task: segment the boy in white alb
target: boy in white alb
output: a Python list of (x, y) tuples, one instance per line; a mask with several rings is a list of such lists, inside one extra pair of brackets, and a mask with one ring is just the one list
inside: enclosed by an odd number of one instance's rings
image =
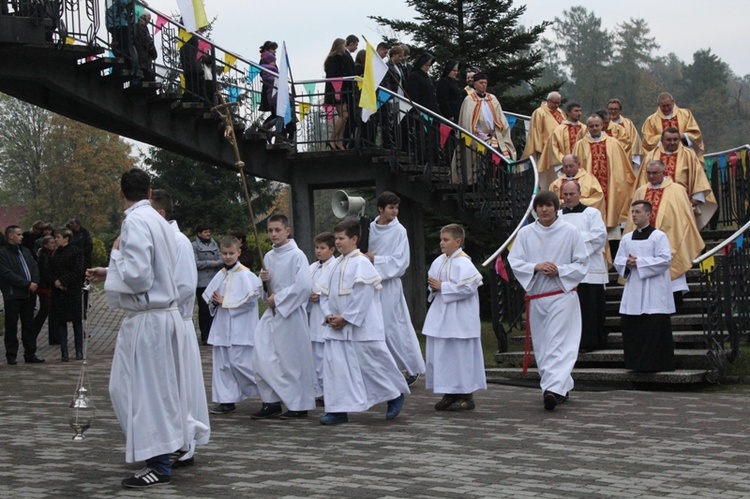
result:
[[(255, 334), (254, 363), (257, 382), (263, 404), (261, 409), (250, 416), (254, 419), (263, 419), (280, 415), (282, 419), (297, 419), (307, 417), (307, 411), (315, 408), (315, 386), (317, 382), (312, 353), (306, 307), (309, 300), (312, 283), (307, 258), (292, 239), (288, 220), (285, 215), (275, 214), (268, 218), (267, 232), (274, 248), (264, 256), (264, 269), (260, 275), (262, 281), (267, 284), (266, 299), (268, 306), (259, 323)], [(282, 401), (288, 410), (283, 415), (281, 407)]]
[(427, 313), (422, 333), (427, 337), (425, 387), (444, 396), (435, 406), (436, 410), (464, 411), (474, 409), (473, 391), (487, 388), (481, 339), (478, 287), (482, 285), (482, 277), (467, 254), (462, 251), (465, 234), (463, 228), (454, 223), (442, 228), (440, 234), (440, 248), (443, 254), (434, 260), (428, 272), (429, 301), (432, 303)]
[(213, 278), (203, 293), (202, 298), (208, 305), (212, 320), (208, 341), (212, 347), (213, 366), (212, 399), (218, 405), (210, 409), (211, 414), (225, 414), (235, 410), (235, 404), (250, 397), (259, 396), (253, 365), (253, 355), (254, 337), (259, 318), (258, 299), (262, 290), (262, 284), (259, 278), (248, 269), (238, 262), (241, 244), (239, 240), (231, 235), (223, 238), (220, 244), (220, 254), (225, 266)]
[(366, 254), (383, 280), (382, 304), (386, 343), (399, 369), (406, 372), (407, 382), (410, 386), (416, 381), (419, 375), (425, 372), (425, 365), (418, 339), (412, 324), (403, 291), (401, 280), (410, 264), (410, 250), (406, 230), (399, 222), (397, 218), (399, 210), (400, 199), (396, 194), (387, 191), (378, 195), (377, 206), (380, 214), (370, 225), (369, 246)]
[(320, 288), (319, 282), (327, 285), (330, 272), (336, 259), (334, 258), (335, 246), (335, 240), (333, 232), (323, 232), (314, 238), (316, 260), (310, 267), (312, 286), (308, 305), (310, 338), (317, 377), (317, 382), (315, 394), (318, 404), (322, 403), (323, 397), (323, 358), (325, 339), (327, 329), (319, 302)]
[(405, 394), (410, 393), (407, 383), (386, 346), (380, 298), (381, 277), (370, 262), (357, 248), (360, 235), (359, 222), (346, 219), (334, 228), (337, 249), (341, 254), (331, 271), (328, 286), (322, 290), (320, 303), (328, 325), (324, 353), (324, 395), (326, 415), (319, 421), (325, 425), (334, 425), (348, 422), (348, 412), (362, 412), (379, 403), (388, 401), (386, 419), (393, 419), (401, 412)]

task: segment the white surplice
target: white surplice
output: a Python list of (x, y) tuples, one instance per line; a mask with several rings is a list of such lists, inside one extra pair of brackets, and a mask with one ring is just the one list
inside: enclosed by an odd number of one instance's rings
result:
[(448, 257), (442, 254), (432, 262), (427, 276), (442, 282), (440, 290), (436, 291), (429, 289), (428, 301), (432, 303), (426, 315), (422, 332), (427, 338), (427, 350), (425, 387), (441, 394), (469, 394), (479, 389), (487, 389), (481, 338), (481, 327), (478, 289), (482, 284), (482, 277), (467, 254), (461, 248)]
[(281, 246), (275, 247), (264, 256), (264, 266), (269, 272), (269, 289), (275, 298), (276, 307), (265, 311), (256, 330), (253, 358), (257, 383), (263, 403), (283, 402), (290, 411), (314, 410), (316, 378), (308, 329), (307, 305), (312, 284), (307, 258), (292, 239)]
[[(213, 317), (208, 341), (213, 347), (213, 363), (212, 400), (218, 403), (234, 403), (259, 395), (253, 365), (253, 354), (254, 336), (259, 320), (258, 299), (262, 291), (262, 283), (259, 278), (243, 265), (237, 263), (230, 269), (223, 268), (215, 275), (203, 294), (202, 298), (209, 306), (209, 311)], [(217, 305), (211, 299), (215, 291), (223, 297), (223, 304)]]
[(376, 404), (388, 401), (410, 392), (404, 378), (386, 345), (380, 297), (382, 293), (380, 276), (371, 263), (358, 249), (336, 260), (326, 287), (321, 284), (321, 307), (324, 319), (330, 315), (341, 315), (347, 322), (342, 329), (327, 328), (324, 356), (324, 396), (326, 412), (363, 412)]
[[(625, 281), (619, 313), (626, 315), (659, 314), (675, 314), (675, 307), (669, 271), (671, 263), (671, 251), (668, 239), (665, 233), (659, 230), (654, 230), (646, 240), (632, 240), (635, 231), (624, 235), (621, 241), (614, 263), (615, 268)], [(628, 268), (626, 264), (628, 255), (637, 256), (637, 268)]]
[(191, 242), (180, 230), (178, 223), (173, 220), (169, 222), (175, 235), (176, 255), (176, 266), (175, 281), (179, 295), (178, 308), (184, 323), (184, 333), (185, 339), (182, 345), (182, 369), (188, 381), (186, 394), (188, 407), (188, 418), (189, 424), (198, 424), (208, 429), (201, 439), (191, 443), (187, 453), (180, 457), (181, 461), (192, 458), (195, 450), (195, 445), (206, 445), (210, 438), (210, 423), (200, 353), (193, 320), (193, 314), (195, 303), (195, 293), (197, 285), (197, 269), (195, 264), (193, 247)]
[(119, 249), (112, 249), (105, 288), (109, 302), (124, 310), (125, 318), (118, 333), (112, 366), (109, 390), (115, 414), (126, 436), (126, 462), (139, 461), (189, 448), (191, 443), (205, 437), (209, 429), (195, 421), (190, 421), (189, 399), (186, 395), (190, 381), (185, 370), (181, 369), (185, 338), (184, 323), (177, 308), (179, 296), (175, 281), (176, 263), (175, 235), (173, 229), (151, 206), (147, 199), (136, 203), (125, 212), (126, 217), (121, 226)]
[(374, 267), (383, 279), (381, 295), (386, 342), (399, 368), (411, 375), (425, 373), (425, 366), (416, 332), (413, 327), (403, 291), (401, 279), (410, 265), (410, 249), (406, 230), (396, 218), (386, 225), (377, 225), (378, 217), (370, 225), (369, 246), (367, 250), (375, 255)]
[[(528, 225), (519, 231), (508, 257), (509, 263), (515, 276), (529, 296), (559, 291), (563, 293), (531, 300), (529, 305), (530, 317), (526, 318), (530, 325), (534, 354), (541, 378), (540, 386), (543, 392), (548, 391), (564, 396), (573, 388), (572, 371), (576, 362), (581, 334), (581, 318), (578, 296), (574, 290), (588, 272), (589, 260), (583, 237), (577, 228), (558, 217), (548, 228), (538, 222)], [(548, 261), (552, 262), (558, 267), (558, 275), (550, 277), (534, 270), (535, 264)]]
[[(307, 308), (309, 315), (309, 328), (311, 344), (317, 379), (315, 395), (319, 397), (323, 396), (323, 366), (325, 335), (327, 330), (319, 300), (317, 304), (309, 300)], [(336, 260), (332, 255), (329, 259), (324, 262), (317, 261), (310, 265), (310, 270), (312, 282), (311, 293), (321, 294), (319, 282), (327, 285), (330, 273)]]
[(587, 207), (582, 211), (569, 212), (563, 215), (563, 209), (559, 210), (558, 215), (562, 217), (564, 221), (573, 225), (579, 229), (583, 236), (586, 249), (589, 256), (589, 268), (588, 272), (581, 282), (589, 284), (607, 284), (609, 281), (608, 269), (604, 256), (605, 246), (607, 243), (607, 230), (604, 224), (601, 212), (597, 209), (592, 207)]

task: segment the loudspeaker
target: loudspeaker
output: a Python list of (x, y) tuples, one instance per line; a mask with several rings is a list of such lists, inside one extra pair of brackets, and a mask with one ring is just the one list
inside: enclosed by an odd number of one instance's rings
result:
[(344, 190), (339, 190), (334, 193), (331, 202), (331, 208), (335, 216), (341, 220), (351, 213), (355, 213), (361, 216), (364, 215), (365, 209), (365, 199), (361, 197), (350, 197)]

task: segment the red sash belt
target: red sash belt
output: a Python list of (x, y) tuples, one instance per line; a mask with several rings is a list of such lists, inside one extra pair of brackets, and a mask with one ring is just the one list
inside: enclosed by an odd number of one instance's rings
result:
[[(528, 368), (532, 362), (531, 347), (530, 311), (530, 301), (533, 300), (565, 293), (564, 289), (533, 295), (525, 295), (525, 302), (526, 323), (525, 332), (525, 347), (523, 359), (523, 363), (522, 376), (525, 376)], [(576, 287), (571, 291), (577, 291)]]

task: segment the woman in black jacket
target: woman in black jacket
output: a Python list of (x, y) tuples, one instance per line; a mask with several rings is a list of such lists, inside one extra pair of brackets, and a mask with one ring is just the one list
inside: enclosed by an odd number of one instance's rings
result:
[(459, 68), (459, 62), (455, 60), (449, 60), (444, 67), (442, 74), (436, 85), (437, 99), (441, 115), (454, 123), (458, 123), (461, 106), (466, 95), (460, 87), (457, 79)]
[(75, 359), (80, 361), (83, 357), (82, 290), (85, 274), (84, 254), (76, 247), (70, 244), (72, 232), (69, 228), (55, 230), (55, 240), (58, 246), (50, 262), (49, 272), (52, 289), (50, 320), (57, 328), (61, 349), (61, 361), (68, 362), (68, 337), (67, 322), (72, 322), (74, 331), (74, 340), (76, 355)]
[[(353, 80), (349, 79), (338, 83), (327, 81), (325, 85), (325, 103), (335, 108), (337, 115), (335, 119), (332, 134), (327, 145), (333, 149), (345, 149), (343, 138), (346, 123), (353, 106)], [(324, 63), (324, 67), (327, 79), (337, 78), (355, 75), (355, 66), (353, 60), (346, 50), (344, 39), (336, 38), (333, 43), (330, 51)], [(336, 87), (340, 88), (338, 92)]]

